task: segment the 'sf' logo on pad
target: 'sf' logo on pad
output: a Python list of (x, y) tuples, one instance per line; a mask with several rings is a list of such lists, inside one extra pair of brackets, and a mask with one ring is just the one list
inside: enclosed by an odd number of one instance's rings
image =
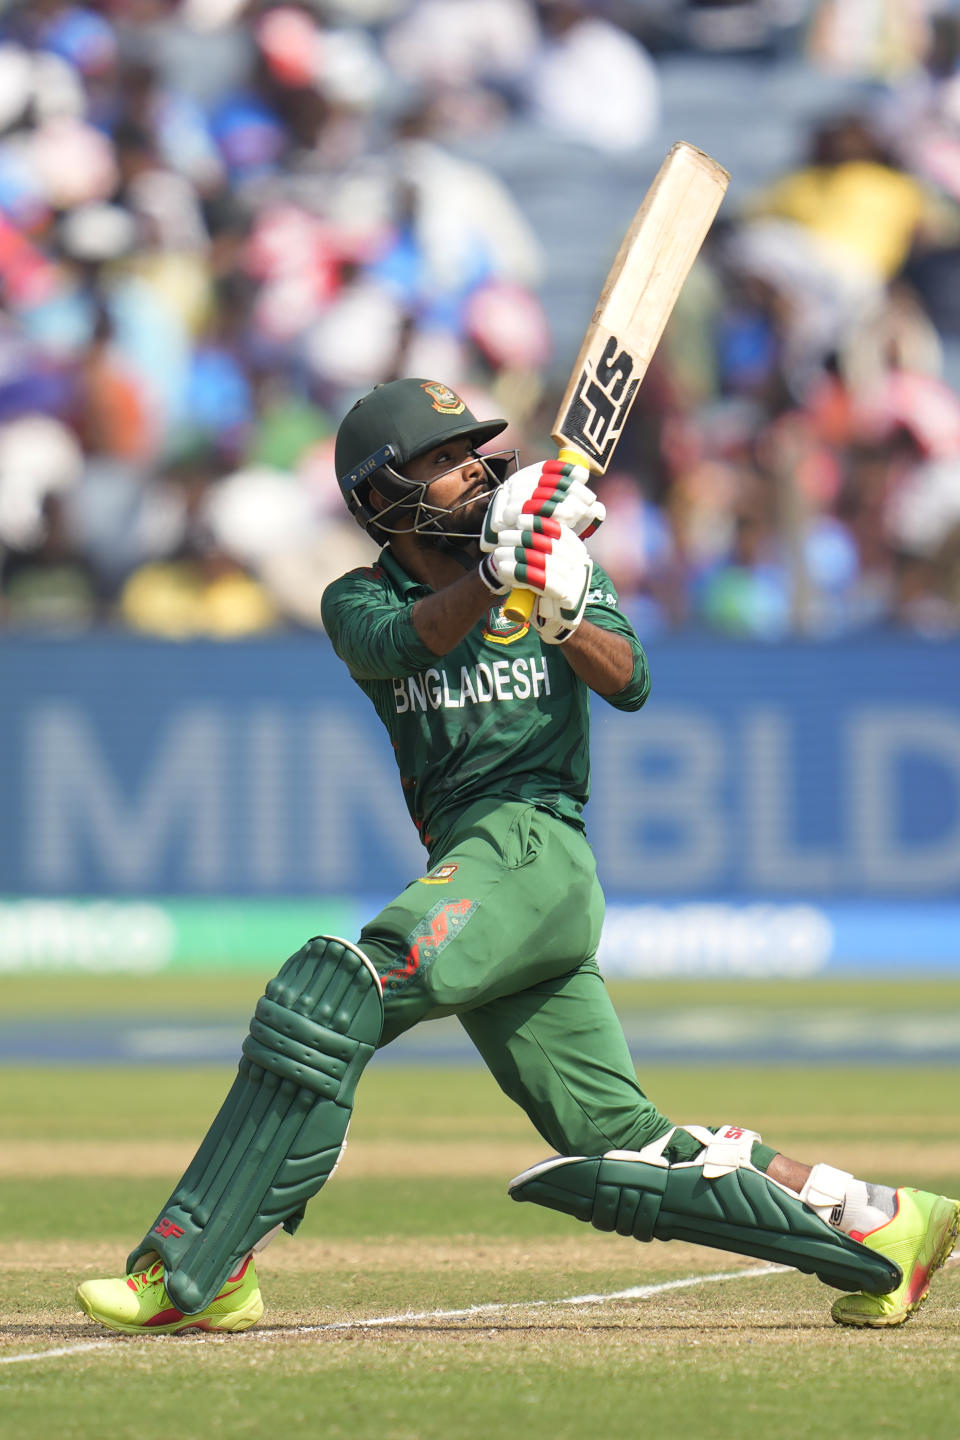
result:
[(162, 1217), (154, 1227), (154, 1231), (164, 1238), (181, 1238), (184, 1234), (184, 1230), (167, 1217)]

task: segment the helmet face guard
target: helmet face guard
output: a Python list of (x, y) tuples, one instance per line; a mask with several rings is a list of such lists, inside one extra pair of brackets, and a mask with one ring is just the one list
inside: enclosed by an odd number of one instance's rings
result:
[[(358, 468), (340, 480), (348, 506), (360, 525), (379, 543), (385, 543), (391, 534), (414, 534), (442, 542), (465, 542), (478, 538), (480, 526), (458, 528), (457, 512), (481, 499), (490, 499), (500, 484), (518, 468), (519, 456), (514, 448), (481, 455), (473, 450), (473, 457), (481, 463), (489, 482), (488, 489), (452, 507), (440, 507), (429, 504), (426, 493), (434, 480), (463, 467), (467, 461), (459, 462), (429, 481), (413, 481), (398, 470), (395, 447), (388, 444), (368, 457)], [(386, 503), (379, 509), (373, 503), (371, 491), (375, 491)]]

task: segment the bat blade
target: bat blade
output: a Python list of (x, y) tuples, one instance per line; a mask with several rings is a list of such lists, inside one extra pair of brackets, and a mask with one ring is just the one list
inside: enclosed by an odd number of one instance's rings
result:
[[(583, 464), (596, 475), (606, 472), (634, 400), (685, 281), (715, 217), (729, 183), (729, 173), (706, 153), (685, 142), (677, 142), (670, 150), (624, 236), (596, 306), (551, 431), (563, 459)], [(529, 620), (536, 599), (532, 592), (514, 589), (503, 607), (507, 617), (516, 621)]]
[(653, 356), (682, 287), (714, 219), (729, 182), (729, 174), (710, 156), (683, 141), (673, 145), (625, 234), (594, 311), (554, 423), (553, 438), (561, 450), (575, 451), (595, 474), (603, 473), (609, 464), (642, 379)]

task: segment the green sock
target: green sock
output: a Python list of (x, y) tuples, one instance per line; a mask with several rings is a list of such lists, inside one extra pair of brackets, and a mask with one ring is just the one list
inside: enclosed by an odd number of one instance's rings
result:
[[(704, 1148), (701, 1141), (687, 1131), (678, 1127), (663, 1152), (665, 1158), (670, 1164), (693, 1160)], [(756, 1168), (765, 1173), (778, 1151), (773, 1148), (758, 1141), (753, 1144), (751, 1152), (751, 1161)], [(717, 1132), (718, 1126), (705, 1127)]]
[(753, 1144), (751, 1152), (751, 1161), (756, 1168), (766, 1173), (770, 1164), (778, 1152), (775, 1148), (758, 1141)]

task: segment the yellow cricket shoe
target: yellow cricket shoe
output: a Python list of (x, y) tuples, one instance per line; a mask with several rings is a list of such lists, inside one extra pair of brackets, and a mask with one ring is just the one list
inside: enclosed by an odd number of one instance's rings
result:
[(960, 1233), (960, 1203), (950, 1198), (911, 1188), (896, 1190), (897, 1209), (893, 1218), (867, 1235), (854, 1235), (867, 1247), (884, 1255), (900, 1266), (903, 1276), (902, 1284), (891, 1293), (878, 1295), (865, 1292), (843, 1296), (836, 1300), (831, 1311), (833, 1320), (838, 1324), (861, 1327), (887, 1327), (903, 1323), (917, 1311), (929, 1292), (932, 1276), (948, 1259)]
[(252, 1255), (225, 1281), (218, 1293), (206, 1308), (195, 1314), (184, 1314), (174, 1306), (165, 1289), (163, 1262), (158, 1259), (145, 1270), (121, 1278), (86, 1281), (78, 1287), (77, 1298), (82, 1308), (91, 1318), (109, 1329), (128, 1334), (167, 1334), (191, 1328), (226, 1332), (247, 1330), (257, 1323), (264, 1310)]

